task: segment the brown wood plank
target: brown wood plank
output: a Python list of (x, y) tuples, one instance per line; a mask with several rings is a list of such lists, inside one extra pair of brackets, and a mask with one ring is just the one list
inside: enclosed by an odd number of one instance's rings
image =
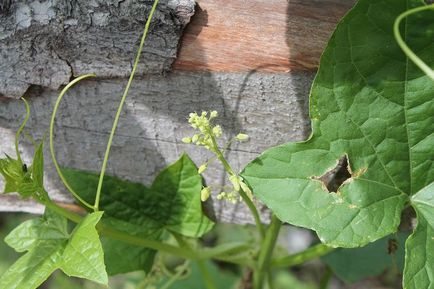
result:
[(174, 69), (183, 70), (221, 71), (234, 72), (254, 70), (272, 72), (285, 72), (291, 70), (311, 70), (317, 67), (321, 53), (336, 24), (343, 15), (352, 7), (354, 0), (258, 0), (199, 0), (196, 9), (196, 13), (184, 33), (179, 57), (174, 64)]

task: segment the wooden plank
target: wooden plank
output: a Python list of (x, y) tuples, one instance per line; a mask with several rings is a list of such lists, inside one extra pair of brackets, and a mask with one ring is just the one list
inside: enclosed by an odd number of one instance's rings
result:
[(316, 68), (324, 46), (339, 19), (352, 7), (354, 0), (272, 0), (268, 1), (260, 0), (199, 0), (196, 12), (184, 33), (179, 57), (174, 64), (174, 69), (195, 71), (199, 70), (210, 71), (223, 71), (230, 72), (254, 70), (272, 72), (285, 72), (291, 70), (312, 70)]

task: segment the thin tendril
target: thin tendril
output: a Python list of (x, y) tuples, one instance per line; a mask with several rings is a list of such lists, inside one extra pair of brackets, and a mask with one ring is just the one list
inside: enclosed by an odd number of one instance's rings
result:
[(93, 206), (80, 197), (72, 188), (68, 183), (62, 172), (58, 163), (55, 155), (54, 144), (54, 124), (56, 115), (61, 101), (66, 92), (74, 85), (83, 79), (97, 76), (93, 74), (87, 74), (78, 77), (66, 85), (61, 92), (58, 97), (55, 104), (51, 118), (50, 125), (49, 135), (49, 139), (50, 151), (53, 163), (59, 176), (61, 180), (65, 186), (76, 199), (85, 206), (89, 208), (89, 209), (93, 209)]
[(97, 211), (99, 210), (99, 204), (101, 195), (101, 191), (104, 177), (107, 165), (111, 147), (114, 135), (117, 127), (121, 112), (136, 71), (140, 58), (152, 18), (158, 4), (158, 0), (155, 0), (146, 23), (141, 40), (140, 44), (130, 76), (124, 92), (119, 106), (116, 114), (112, 128), (107, 145), (103, 161), (99, 179), (94, 206), (94, 210)]
[(28, 103), (22, 96), (21, 99), (24, 102), (26, 111), (26, 115), (22, 123), (16, 133), (15, 138), (15, 147), (17, 158), (20, 163), (22, 163), (21, 154), (20, 156), (19, 147), (19, 139), (22, 132), (30, 116), (30, 108)]
[(429, 77), (434, 81), (434, 71), (423, 61), (413, 52), (405, 42), (402, 37), (399, 29), (401, 21), (405, 18), (411, 15), (427, 10), (434, 9), (434, 4), (425, 6), (419, 7), (406, 11), (398, 16), (394, 24), (394, 35), (397, 42), (400, 47), (410, 60), (411, 60)]

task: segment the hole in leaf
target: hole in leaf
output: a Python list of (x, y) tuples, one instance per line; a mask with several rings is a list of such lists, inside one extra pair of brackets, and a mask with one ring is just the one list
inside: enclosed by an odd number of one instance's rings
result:
[(352, 177), (351, 173), (348, 169), (348, 159), (346, 155), (345, 155), (340, 159), (339, 159), (338, 163), (335, 168), (327, 172), (323, 175), (320, 177), (315, 178), (315, 179), (322, 181), (326, 187), (329, 192), (337, 192), (338, 188), (348, 179)]

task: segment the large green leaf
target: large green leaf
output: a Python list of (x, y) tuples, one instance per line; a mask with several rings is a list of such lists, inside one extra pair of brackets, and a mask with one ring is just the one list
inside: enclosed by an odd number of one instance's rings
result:
[(103, 284), (107, 284), (108, 280), (103, 260), (103, 252), (95, 226), (102, 216), (102, 212), (93, 213), (84, 218), (77, 226), (70, 235), (67, 230), (67, 222), (65, 218), (52, 212), (47, 211), (45, 215), (39, 219), (26, 221), (10, 233), (5, 239), (8, 244), (19, 252), (27, 251), (27, 253), (16, 261), (4, 274), (0, 279), (0, 288), (17, 289), (31, 289), (36, 288), (44, 282), (56, 269), (60, 269), (69, 275), (88, 279)]
[(404, 275), (404, 289), (414, 288), (416, 289), (421, 288), (434, 289), (434, 183), (433, 183), (423, 189), (412, 197), (412, 203), (417, 213), (418, 224), (414, 232), (406, 242), (406, 257)]
[[(434, 84), (418, 68), (409, 61), (396, 44), (393, 34), (393, 25), (397, 16), (411, 7), (425, 5), (422, 0), (360, 0), (339, 24), (322, 56), (318, 73), (313, 85), (310, 97), (310, 111), (313, 133), (307, 141), (299, 143), (290, 143), (268, 150), (246, 167), (242, 175), (253, 189), (255, 194), (283, 221), (315, 230), (323, 242), (332, 246), (353, 247), (361, 246), (395, 232), (400, 222), (401, 212), (410, 196), (434, 180), (434, 99)], [(413, 49), (430, 65), (434, 64), (432, 33), (434, 26), (434, 12), (430, 11), (421, 16), (410, 17), (402, 27), (402, 33)], [(335, 192), (329, 192), (320, 178), (335, 168), (339, 160), (347, 157), (349, 177)]]
[[(210, 230), (213, 224), (202, 211), (200, 197), (200, 193), (202, 186), (202, 180), (195, 165), (185, 153), (179, 160), (162, 171), (155, 180), (150, 189), (142, 184), (129, 182), (110, 176), (105, 176), (101, 196), (100, 207), (105, 213), (102, 221), (120, 230), (136, 236), (153, 239), (160, 239), (163, 229), (171, 230), (190, 237), (199, 237)], [(155, 251), (129, 245), (107, 238), (103, 238), (103, 242), (107, 268), (109, 275), (137, 270), (148, 270), (154, 258)], [(64, 174), (70, 184), (80, 195), (85, 200), (92, 203), (94, 201), (99, 175), (71, 169), (63, 169)], [(119, 261), (119, 256), (122, 256), (122, 261)]]

